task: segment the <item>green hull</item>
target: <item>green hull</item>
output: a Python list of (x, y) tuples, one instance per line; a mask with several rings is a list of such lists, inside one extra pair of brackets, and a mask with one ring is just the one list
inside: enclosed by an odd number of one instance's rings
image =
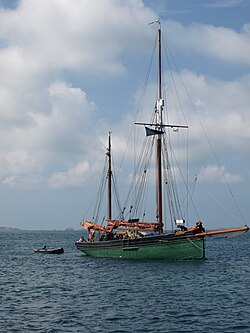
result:
[(88, 256), (104, 258), (138, 259), (151, 260), (166, 260), (170, 261), (193, 260), (201, 260), (205, 258), (205, 249), (204, 238), (197, 238), (193, 236), (184, 238), (172, 237), (173, 238), (161, 236), (155, 237), (147, 237), (140, 239), (118, 241), (92, 242), (77, 242), (76, 247)]

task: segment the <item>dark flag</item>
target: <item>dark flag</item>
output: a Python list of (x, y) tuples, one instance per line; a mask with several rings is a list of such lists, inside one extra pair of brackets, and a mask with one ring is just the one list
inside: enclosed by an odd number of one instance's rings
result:
[(152, 129), (145, 126), (146, 132), (146, 136), (150, 136), (158, 134), (162, 134), (165, 132), (158, 130)]

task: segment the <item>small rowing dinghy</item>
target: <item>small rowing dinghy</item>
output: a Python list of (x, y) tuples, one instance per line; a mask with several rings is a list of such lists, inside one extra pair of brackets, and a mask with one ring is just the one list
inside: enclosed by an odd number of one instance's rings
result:
[(45, 246), (42, 248), (34, 249), (34, 252), (37, 252), (51, 254), (59, 254), (64, 253), (64, 249), (62, 247), (52, 248), (48, 248)]

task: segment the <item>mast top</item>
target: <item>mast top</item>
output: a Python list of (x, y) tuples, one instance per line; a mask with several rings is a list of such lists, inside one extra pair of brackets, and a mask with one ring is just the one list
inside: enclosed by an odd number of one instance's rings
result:
[(161, 24), (160, 19), (157, 19), (157, 20), (150, 22), (149, 25), (155, 24), (158, 23), (160, 27)]

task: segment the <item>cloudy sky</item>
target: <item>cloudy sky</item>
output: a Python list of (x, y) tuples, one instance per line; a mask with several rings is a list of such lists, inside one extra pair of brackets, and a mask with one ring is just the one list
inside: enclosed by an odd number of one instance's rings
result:
[[(114, 154), (118, 161), (125, 146), (125, 137), (128, 131), (128, 123), (136, 109), (140, 92), (143, 84), (155, 36), (155, 29), (147, 23), (160, 17), (169, 47), (177, 65), (172, 74), (181, 77), (176, 83), (185, 82), (189, 97), (184, 98), (183, 107), (191, 98), (198, 121), (194, 122), (190, 148), (191, 177), (198, 176), (197, 190), (203, 190), (203, 194), (197, 194), (201, 218), (208, 228), (231, 225), (241, 225), (247, 222), (241, 218), (249, 216), (250, 160), (250, 0), (212, 0), (208, 1), (190, 0), (42, 0), (0, 0), (0, 207), (1, 225), (26, 229), (53, 229), (78, 228), (98, 181), (107, 144), (106, 140), (108, 131), (112, 131), (114, 140)], [(231, 212), (227, 217), (219, 214), (216, 194), (223, 197), (223, 205), (240, 207), (240, 211)], [(232, 193), (236, 203), (224, 195), (225, 176), (227, 180), (227, 192)], [(215, 190), (215, 208), (210, 199), (205, 198), (211, 189)], [(208, 160), (215, 153), (215, 161)], [(204, 140), (204, 135), (203, 126), (207, 126)], [(212, 145), (212, 154), (207, 151)]]

